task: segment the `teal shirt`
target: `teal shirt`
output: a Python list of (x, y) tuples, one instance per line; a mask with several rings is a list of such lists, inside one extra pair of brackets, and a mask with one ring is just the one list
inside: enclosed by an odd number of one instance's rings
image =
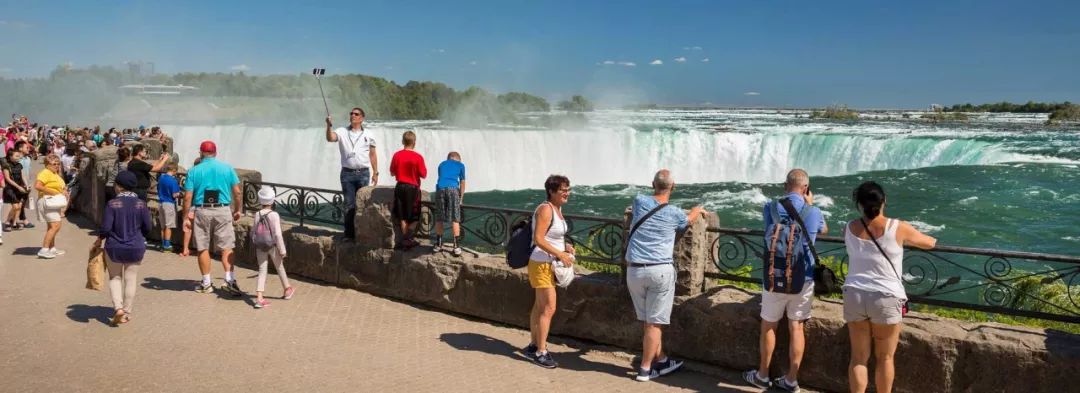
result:
[(203, 204), (204, 193), (208, 190), (217, 190), (219, 194), (219, 202), (223, 204), (230, 204), (232, 196), (232, 187), (240, 182), (234, 169), (228, 164), (218, 161), (212, 157), (207, 157), (202, 160), (200, 164), (189, 170), (184, 186), (184, 191), (193, 192), (193, 205)]

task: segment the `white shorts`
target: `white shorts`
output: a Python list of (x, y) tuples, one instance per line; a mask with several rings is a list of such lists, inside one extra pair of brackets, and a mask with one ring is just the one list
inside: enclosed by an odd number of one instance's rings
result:
[(802, 293), (796, 294), (792, 294), (764, 291), (762, 293), (762, 308), (760, 316), (764, 320), (768, 322), (779, 322), (785, 314), (790, 321), (801, 321), (809, 319), (811, 315), (814, 285), (811, 280), (807, 280), (804, 285)]

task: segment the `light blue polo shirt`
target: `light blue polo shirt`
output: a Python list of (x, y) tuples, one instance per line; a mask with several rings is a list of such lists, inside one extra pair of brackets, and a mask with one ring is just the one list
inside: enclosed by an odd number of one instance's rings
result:
[[(685, 231), (689, 224), (687, 215), (679, 207), (672, 205), (668, 205), (654, 214), (641, 224), (637, 230), (629, 240), (626, 258), (628, 262), (643, 264), (673, 264), (673, 250), (677, 231)], [(659, 204), (653, 196), (643, 195), (638, 195), (633, 202), (631, 228), (649, 212)]]
[(193, 205), (203, 204), (205, 190), (219, 190), (219, 202), (223, 204), (230, 204), (232, 196), (232, 187), (240, 182), (233, 167), (212, 157), (202, 158), (201, 163), (192, 168), (188, 172), (184, 187), (185, 191), (193, 192)]

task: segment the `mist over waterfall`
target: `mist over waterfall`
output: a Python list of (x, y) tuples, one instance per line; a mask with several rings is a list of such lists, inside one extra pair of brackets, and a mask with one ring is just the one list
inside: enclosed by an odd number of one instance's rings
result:
[[(425, 158), (430, 176), (423, 183), (423, 189), (434, 189), (437, 166), (450, 151), (458, 151), (467, 167), (468, 191), (537, 189), (549, 174), (563, 174), (579, 185), (624, 184), (648, 184), (657, 168), (671, 168), (678, 183), (742, 182), (747, 183), (773, 183), (782, 181), (787, 169), (800, 166), (816, 176), (838, 176), (873, 170), (915, 168), (950, 165), (973, 165), (1032, 160), (1031, 156), (1013, 152), (1000, 143), (950, 135), (899, 133), (874, 133), (838, 130), (825, 131), (781, 126), (758, 126), (751, 132), (736, 130), (715, 131), (695, 126), (674, 130), (670, 127), (635, 127), (605, 121), (580, 130), (525, 129), (493, 126), (489, 129), (461, 129), (444, 127), (437, 122), (384, 122), (369, 125), (367, 131), (376, 137), (381, 185), (394, 184), (388, 170), (391, 154), (401, 148), (401, 132), (415, 129), (418, 136), (417, 149)], [(260, 170), (265, 181), (339, 189), (339, 155), (336, 143), (326, 142), (324, 129), (233, 126), (165, 126), (175, 141), (184, 166), (189, 166), (197, 154), (198, 143), (209, 138), (217, 143), (220, 158), (236, 167)]]

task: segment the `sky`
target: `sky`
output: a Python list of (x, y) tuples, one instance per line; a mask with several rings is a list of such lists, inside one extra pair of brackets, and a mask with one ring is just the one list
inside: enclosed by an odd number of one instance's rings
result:
[(1003, 101), (1080, 101), (1080, 2), (1074, 1), (823, 1), (344, 1), (324, 0), (308, 4), (280, 1), (0, 1), (0, 76), (4, 78), (43, 77), (60, 64), (122, 66), (126, 61), (153, 61), (157, 72), (244, 72), (257, 75), (303, 73), (320, 66), (332, 74), (357, 73), (380, 76), (396, 81), (433, 80), (458, 88), (478, 86), (498, 92), (524, 91), (555, 100), (579, 93), (606, 106), (640, 104), (802, 107), (841, 104), (862, 108), (923, 108), (933, 104), (975, 103)]

